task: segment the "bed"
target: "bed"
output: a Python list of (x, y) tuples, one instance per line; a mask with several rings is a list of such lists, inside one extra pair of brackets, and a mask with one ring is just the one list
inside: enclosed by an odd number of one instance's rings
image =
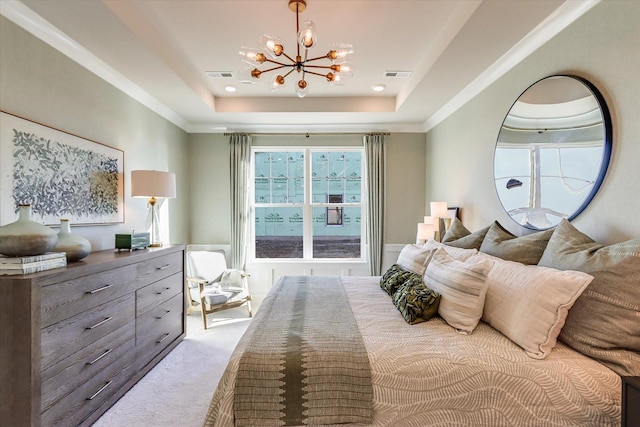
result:
[[(373, 426), (443, 426), (447, 425), (484, 426), (563, 426), (567, 425), (594, 426), (620, 426), (620, 377), (599, 363), (559, 343), (547, 358), (540, 360), (529, 357), (522, 349), (483, 321), (471, 335), (460, 335), (440, 318), (436, 317), (424, 323), (408, 325), (380, 286), (380, 277), (342, 277), (341, 281), (369, 356), (373, 389)], [(243, 351), (270, 303), (274, 294), (269, 294), (246, 333), (233, 353), (212, 400), (205, 425), (234, 427), (233, 405), (236, 370)]]

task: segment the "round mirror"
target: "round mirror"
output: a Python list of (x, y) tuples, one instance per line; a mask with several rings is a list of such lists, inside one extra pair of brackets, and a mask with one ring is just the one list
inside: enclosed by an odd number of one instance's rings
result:
[(596, 194), (605, 176), (611, 154), (612, 136), (610, 115), (602, 96), (592, 84), (580, 77), (559, 75), (545, 78), (535, 83), (520, 95), (507, 114), (498, 136), (494, 159), (494, 175), (497, 194), (504, 208), (514, 221), (529, 229), (541, 230), (556, 226), (562, 218), (573, 219), (586, 207)]

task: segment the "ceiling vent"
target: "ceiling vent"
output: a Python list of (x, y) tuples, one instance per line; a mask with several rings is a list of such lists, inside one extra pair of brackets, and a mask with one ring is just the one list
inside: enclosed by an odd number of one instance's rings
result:
[(233, 78), (234, 76), (233, 72), (229, 71), (206, 71), (206, 75), (211, 78)]
[(398, 78), (409, 78), (413, 72), (409, 71), (385, 71), (384, 75), (385, 77)]

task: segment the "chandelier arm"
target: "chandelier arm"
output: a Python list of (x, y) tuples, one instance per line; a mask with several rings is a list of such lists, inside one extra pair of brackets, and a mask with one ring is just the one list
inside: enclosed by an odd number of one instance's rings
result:
[(294, 71), (295, 71), (295, 68), (292, 68), (291, 70), (286, 73), (283, 77), (284, 78), (285, 78), (289, 75)]
[(307, 70), (305, 70), (304, 73), (306, 73), (310, 74), (327, 78), (327, 75), (325, 74), (315, 72)]
[(284, 52), (282, 52), (282, 56), (283, 55), (293, 63), (294, 63), (295, 65), (296, 61)]
[[(272, 60), (267, 58), (266, 57), (264, 62), (269, 62), (275, 64), (277, 64), (281, 66), (292, 66), (295, 64), (288, 64), (277, 61)], [(295, 63), (295, 61), (291, 61), (294, 63)]]
[[(293, 65), (290, 65), (284, 64), (277, 67), (269, 68), (271, 69), (262, 70), (261, 73), (265, 73), (276, 70), (281, 69), (287, 67), (293, 67)], [(294, 69), (290, 70), (293, 71), (293, 70)]]
[(314, 58), (307, 59), (304, 61), (309, 62), (323, 59), (327, 59), (327, 55), (325, 55), (323, 56), (316, 57)]
[[(297, 40), (297, 36), (299, 33), (299, 3), (296, 3), (296, 38)], [(296, 39), (297, 52), (297, 55), (299, 58), (300, 54), (300, 45)]]
[(306, 68), (316, 68), (329, 69), (333, 70), (332, 66), (328, 66), (314, 65), (310, 65), (304, 64), (303, 67)]

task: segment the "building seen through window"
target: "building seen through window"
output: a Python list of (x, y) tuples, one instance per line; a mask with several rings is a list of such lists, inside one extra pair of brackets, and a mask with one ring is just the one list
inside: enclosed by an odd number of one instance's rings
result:
[(323, 259), (330, 258), (361, 259), (362, 255), (363, 206), (362, 149), (315, 149), (308, 148), (277, 151), (254, 149), (253, 166), (254, 178), (253, 197), (254, 227), (253, 231), (254, 253), (256, 258)]

